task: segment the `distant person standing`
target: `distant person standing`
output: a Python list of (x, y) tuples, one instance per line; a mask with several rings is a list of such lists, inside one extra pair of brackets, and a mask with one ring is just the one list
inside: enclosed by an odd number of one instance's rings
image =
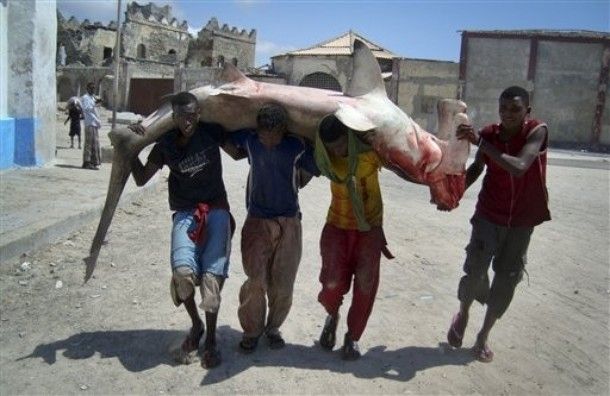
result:
[(70, 119), (70, 124), (69, 135), (71, 143), (70, 148), (74, 148), (74, 137), (77, 136), (78, 138), (78, 149), (81, 149), (81, 119), (84, 119), (83, 114), (80, 102), (77, 97), (73, 97), (69, 99), (67, 106), (68, 106), (68, 116), (64, 123), (64, 126)]
[(99, 129), (101, 126), (101, 122), (95, 105), (101, 101), (101, 100), (95, 97), (94, 94), (95, 87), (93, 82), (87, 83), (87, 93), (80, 98), (85, 124), (85, 138), (83, 154), (83, 168), (88, 169), (97, 170), (101, 163), (101, 151), (99, 141)]

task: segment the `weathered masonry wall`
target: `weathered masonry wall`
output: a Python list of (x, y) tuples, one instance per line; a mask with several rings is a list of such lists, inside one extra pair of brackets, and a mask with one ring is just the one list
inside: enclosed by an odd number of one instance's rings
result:
[(0, 53), (2, 70), (0, 74), (0, 143), (1, 149), (0, 169), (15, 166), (31, 166), (42, 165), (55, 158), (55, 115), (56, 111), (55, 78), (56, 39), (57, 29), (55, 0), (42, 1), (28, 0), (7, 0), (0, 3), (1, 48)]
[(475, 125), (480, 126), (498, 121), (498, 98), (502, 90), (512, 85), (520, 85), (529, 91), (531, 96), (532, 115), (544, 121), (549, 125), (550, 141), (554, 146), (580, 147), (607, 150), (610, 145), (610, 118), (608, 100), (606, 96), (608, 85), (608, 66), (610, 55), (610, 34), (597, 33), (564, 35), (560, 34), (537, 34), (524, 32), (506, 33), (463, 32), (460, 71), (463, 98), (469, 106), (469, 114)]
[(442, 99), (449, 98), (458, 98), (458, 82), (459, 64), (455, 62), (450, 62), (418, 59), (400, 58), (394, 60), (393, 80), (398, 77), (397, 83), (393, 81), (389, 95), (401, 109), (426, 130), (432, 133), (436, 132), (438, 118), (437, 113), (437, 102)]

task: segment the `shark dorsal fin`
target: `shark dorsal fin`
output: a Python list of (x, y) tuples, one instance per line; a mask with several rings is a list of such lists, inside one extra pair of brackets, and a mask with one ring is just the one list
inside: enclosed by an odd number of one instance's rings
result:
[(245, 80), (249, 78), (243, 73), (235, 66), (229, 62), (225, 62), (223, 68), (222, 74), (221, 75), (221, 79), (226, 82), (235, 82), (241, 80)]
[(353, 72), (346, 91), (345, 95), (352, 97), (360, 96), (371, 92), (376, 91), (386, 95), (380, 67), (376, 59), (367, 45), (360, 40), (355, 39), (353, 45), (354, 49), (353, 54)]

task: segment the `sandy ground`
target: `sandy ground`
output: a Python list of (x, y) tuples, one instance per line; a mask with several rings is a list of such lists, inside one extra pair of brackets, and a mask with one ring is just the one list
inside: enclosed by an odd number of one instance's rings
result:
[[(480, 182), (468, 191), (459, 208), (450, 213), (437, 212), (429, 203), (426, 187), (408, 184), (385, 170), (380, 174), (385, 205), (385, 229), (395, 260), (382, 260), (381, 281), (376, 304), (360, 344), (364, 356), (357, 362), (342, 362), (337, 350), (329, 354), (316, 344), (326, 314), (316, 300), (320, 263), (318, 242), (329, 201), (328, 181), (315, 179), (301, 193), (305, 250), (296, 283), (293, 308), (282, 330), (288, 346), (280, 351), (270, 350), (263, 341), (254, 355), (239, 354), (240, 326), (236, 316), (238, 289), (244, 280), (237, 232), (234, 238), (230, 277), (225, 286), (219, 321), (219, 341), (224, 360), (220, 367), (207, 371), (198, 364), (178, 365), (172, 361), (171, 350), (180, 344), (190, 323), (184, 311), (173, 306), (168, 291), (170, 272), (168, 261), (170, 221), (165, 181), (159, 184), (157, 193), (118, 210), (93, 280), (83, 286), (83, 261), (97, 224), (93, 223), (56, 244), (0, 267), (0, 393), (5, 394), (193, 394), (354, 394), (609, 394), (609, 171), (551, 165), (549, 175), (553, 221), (536, 228), (531, 244), (527, 276), (519, 287), (512, 305), (489, 339), (496, 355), (493, 364), (475, 362), (469, 351), (484, 313), (480, 305), (474, 305), (463, 349), (453, 350), (445, 343), (446, 329), (458, 304), (455, 294), (470, 230), (469, 224)], [(246, 215), (243, 202), (247, 163), (224, 159), (225, 180), (239, 231)], [(345, 332), (345, 305), (338, 339)], [(30, 269), (20, 268), (27, 261)]]

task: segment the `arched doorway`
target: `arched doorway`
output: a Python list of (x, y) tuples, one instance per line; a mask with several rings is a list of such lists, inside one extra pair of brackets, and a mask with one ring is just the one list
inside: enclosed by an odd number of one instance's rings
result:
[(307, 75), (303, 78), (299, 84), (300, 86), (318, 88), (331, 90), (341, 92), (342, 90), (341, 86), (337, 80), (331, 75), (326, 73), (320, 72), (316, 72)]

